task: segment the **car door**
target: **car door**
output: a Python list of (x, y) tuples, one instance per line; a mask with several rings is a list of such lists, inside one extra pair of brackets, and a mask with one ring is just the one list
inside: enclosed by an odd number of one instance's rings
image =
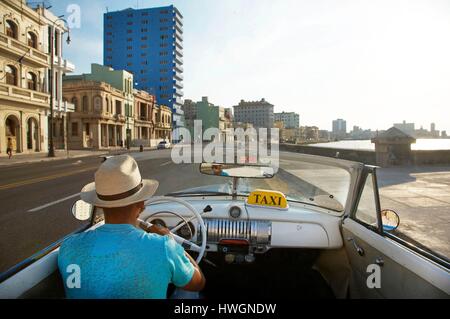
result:
[(351, 298), (450, 298), (450, 266), (447, 260), (429, 252), (423, 250), (397, 237), (391, 233), (383, 229), (375, 167), (364, 166), (357, 184), (355, 198), (349, 214), (344, 218), (342, 227), (344, 243), (352, 270), (349, 293)]

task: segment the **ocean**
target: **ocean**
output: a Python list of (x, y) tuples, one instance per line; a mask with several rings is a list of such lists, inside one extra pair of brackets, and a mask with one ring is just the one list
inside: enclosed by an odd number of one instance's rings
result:
[[(342, 141), (323, 143), (311, 144), (308, 146), (321, 147), (326, 147), (340, 149), (348, 149), (371, 150), (375, 150), (375, 145), (369, 140), (342, 140)], [(417, 139), (415, 144), (410, 145), (412, 150), (450, 150), (450, 139)]]

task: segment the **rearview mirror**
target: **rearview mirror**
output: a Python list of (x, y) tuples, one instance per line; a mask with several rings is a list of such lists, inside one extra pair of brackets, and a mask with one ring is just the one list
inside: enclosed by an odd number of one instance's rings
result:
[(200, 166), (200, 172), (203, 174), (217, 176), (228, 177), (251, 178), (272, 178), (274, 175), (274, 170), (272, 167), (268, 166), (246, 165), (242, 164), (229, 164), (207, 163), (202, 163)]
[(381, 211), (381, 216), (383, 228), (383, 230), (388, 231), (392, 231), (398, 228), (398, 227), (400, 223), (400, 219), (398, 215), (395, 211), (387, 209)]
[(81, 200), (77, 200), (72, 207), (72, 213), (74, 217), (78, 220), (83, 221), (85, 221), (91, 218), (93, 211), (94, 206)]

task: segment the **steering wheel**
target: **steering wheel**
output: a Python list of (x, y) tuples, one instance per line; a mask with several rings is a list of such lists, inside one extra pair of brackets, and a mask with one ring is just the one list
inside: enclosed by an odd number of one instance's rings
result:
[[(195, 262), (199, 263), (203, 257), (206, 249), (206, 243), (207, 239), (206, 228), (204, 221), (201, 215), (191, 204), (184, 200), (179, 198), (171, 197), (159, 196), (161, 197), (153, 197), (145, 202), (145, 207), (156, 203), (171, 202), (175, 202), (182, 205), (186, 208), (193, 214), (193, 218), (188, 220), (196, 219), (200, 227), (201, 235), (202, 242), (200, 246), (195, 243), (185, 239), (174, 233), (181, 227), (186, 223), (182, 223), (178, 226), (172, 229), (171, 230), (171, 234), (178, 243), (188, 250), (198, 252), (198, 256)], [(148, 211), (145, 211), (140, 214), (139, 222), (151, 227), (150, 223), (145, 222), (146, 219), (150, 217), (153, 213)]]

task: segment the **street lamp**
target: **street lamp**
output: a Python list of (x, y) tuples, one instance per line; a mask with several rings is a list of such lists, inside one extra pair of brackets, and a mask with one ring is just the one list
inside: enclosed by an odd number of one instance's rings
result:
[[(50, 86), (49, 84), (50, 94), (50, 121), (48, 130), (49, 134), (49, 144), (48, 157), (55, 157), (54, 145), (53, 136), (53, 120), (54, 116), (53, 112), (54, 104), (54, 95), (53, 90), (54, 86), (53, 83), (54, 75), (53, 77), (54, 71), (54, 49), (55, 45), (54, 41), (54, 37), (56, 22), (61, 21), (67, 24), (66, 20), (60, 17), (51, 23), (53, 27), (51, 31), (50, 41), (51, 69), (49, 80)], [(67, 27), (68, 36), (66, 41), (69, 46), (71, 41), (70, 36), (70, 29)]]

